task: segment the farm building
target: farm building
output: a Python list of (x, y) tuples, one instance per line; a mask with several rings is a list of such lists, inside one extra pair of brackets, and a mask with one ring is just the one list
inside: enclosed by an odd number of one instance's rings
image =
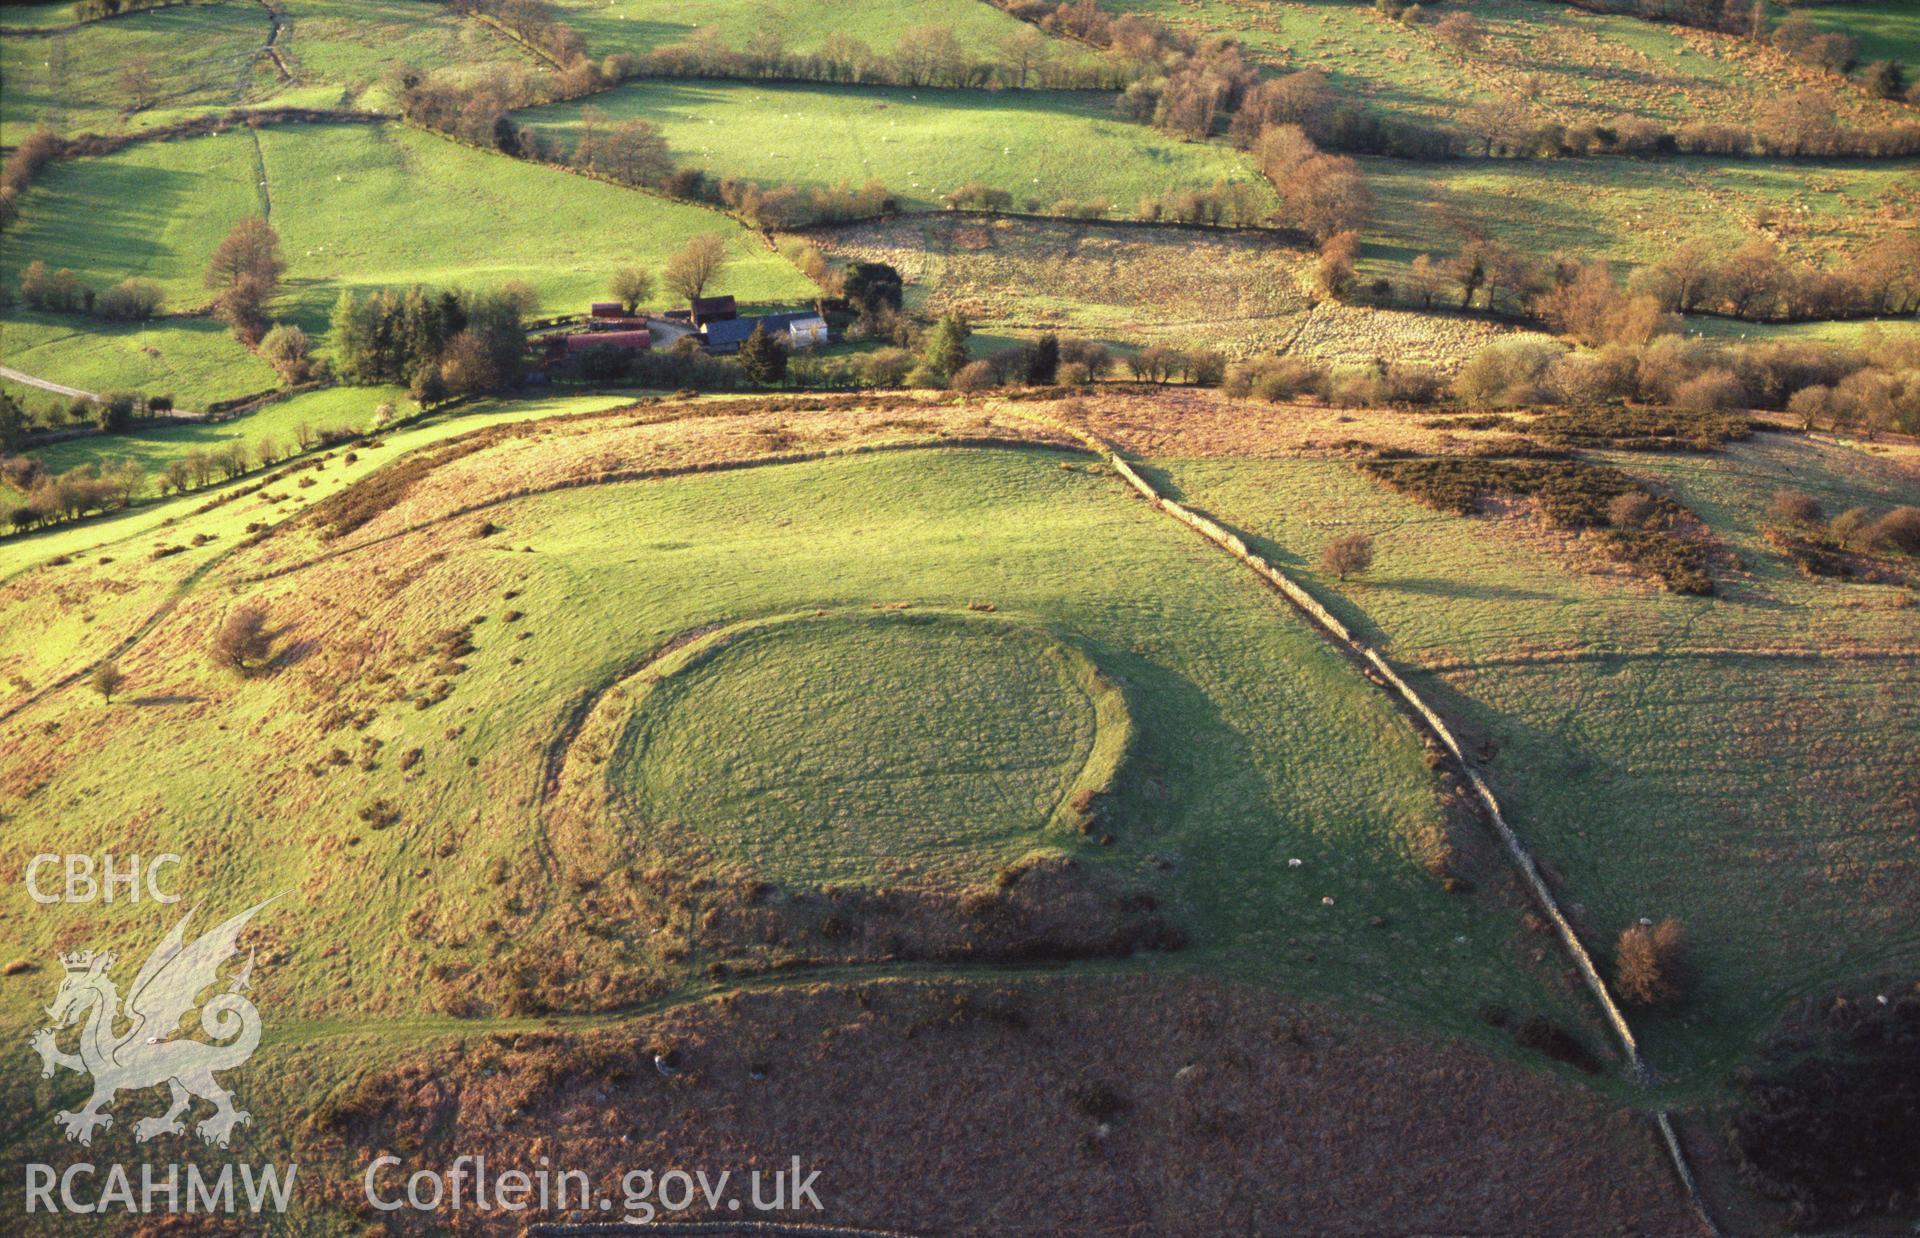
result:
[(732, 294), (708, 298), (695, 298), (691, 300), (690, 319), (697, 328), (713, 322), (738, 320), (738, 312), (735, 298)]
[(738, 318), (709, 324), (701, 332), (707, 351), (714, 353), (735, 353), (757, 327), (763, 326), (768, 334), (780, 339), (789, 349), (799, 350), (824, 345), (829, 341), (829, 330), (823, 317), (811, 310), (767, 315), (756, 318)]
[(580, 354), (597, 347), (609, 347), (629, 351), (648, 351), (651, 347), (651, 332), (644, 328), (623, 330), (593, 331), (570, 334), (565, 339), (565, 353), (570, 356)]
[(590, 318), (597, 320), (602, 319), (617, 319), (626, 317), (625, 308), (622, 302), (591, 302), (590, 307)]

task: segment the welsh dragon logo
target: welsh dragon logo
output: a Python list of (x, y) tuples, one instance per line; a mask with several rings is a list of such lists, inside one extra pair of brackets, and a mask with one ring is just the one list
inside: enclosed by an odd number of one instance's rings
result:
[[(96, 1128), (110, 1127), (114, 1118), (103, 1109), (121, 1090), (138, 1091), (167, 1085), (172, 1102), (163, 1116), (142, 1118), (133, 1128), (139, 1142), (185, 1131), (182, 1119), (196, 1096), (214, 1104), (216, 1112), (195, 1126), (205, 1143), (227, 1147), (234, 1126), (251, 1122), (248, 1112), (234, 1108), (231, 1093), (217, 1083), (214, 1074), (244, 1065), (259, 1044), (261, 1024), (257, 1009), (243, 994), (250, 984), (253, 956), (227, 980), (226, 989), (201, 1002), (198, 995), (220, 982), (221, 966), (238, 953), (237, 939), (247, 923), (271, 898), (223, 922), (189, 944), (183, 944), (191, 910), (182, 918), (136, 973), (123, 1010), (119, 993), (108, 974), (117, 956), (89, 951), (61, 957), (65, 975), (48, 1011), (52, 1024), (31, 1036), (30, 1045), (43, 1061), (42, 1077), (52, 1077), (59, 1066), (92, 1076), (92, 1098), (78, 1110), (54, 1115), (68, 1138), (90, 1146)], [(77, 1054), (58, 1049), (57, 1033), (84, 1020)], [(189, 1038), (174, 1039), (187, 1015), (197, 1009), (199, 1029), (217, 1043)]]

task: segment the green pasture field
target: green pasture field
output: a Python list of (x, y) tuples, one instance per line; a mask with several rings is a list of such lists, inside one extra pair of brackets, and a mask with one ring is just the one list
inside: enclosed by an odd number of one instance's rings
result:
[(1543, 257), (1557, 253), (1606, 259), (1621, 267), (1655, 262), (1682, 241), (1700, 237), (1732, 250), (1754, 238), (1761, 222), (1770, 222), (1788, 252), (1816, 260), (1850, 251), (1878, 233), (1882, 209), (1904, 210), (1920, 199), (1920, 160), (1835, 163), (1603, 158), (1549, 161), (1462, 161), (1432, 164), (1366, 157), (1361, 162), (1377, 202), (1364, 253), (1369, 273), (1389, 274), (1424, 252), (1438, 259), (1459, 249), (1459, 220), (1468, 221), (1514, 247)]
[[(1493, 744), (1490, 772), (1514, 826), (1548, 868), (1591, 942), (1608, 956), (1618, 931), (1641, 916), (1680, 918), (1689, 935), (1699, 983), (1692, 999), (1674, 1012), (1635, 1016), (1655, 1067), (1682, 1087), (1710, 1087), (1749, 1052), (1789, 999), (1920, 963), (1920, 922), (1899, 804), (1920, 714), (1920, 611), (1898, 587), (1842, 584), (1805, 578), (1759, 537), (1767, 498), (1787, 484), (1812, 493), (1829, 511), (1920, 502), (1912, 477), (1859, 452), (1764, 436), (1715, 456), (1614, 454), (1608, 458), (1693, 508), (1741, 562), (1711, 599), (1681, 597), (1569, 559), (1580, 552), (1522, 528), (1439, 513), (1384, 489), (1341, 460), (1167, 460), (1159, 466), (1188, 500), (1242, 530), (1401, 666), (1436, 669), (1418, 678), (1471, 738)], [(1358, 531), (1375, 537), (1375, 568), (1342, 584), (1316, 566), (1319, 549), (1333, 537)], [(1905, 656), (1791, 657), (1806, 650), (1904, 651)]]
[[(0, 109), (0, 144), (15, 145), (34, 128), (48, 126), (63, 134), (123, 132), (164, 126), (206, 111), (255, 101), (273, 90), (255, 75), (254, 60), (267, 38), (270, 22), (265, 8), (237, 1), (169, 8), (90, 23), (71, 31), (0, 39), (0, 75), (7, 83)], [(127, 64), (143, 57), (153, 73), (154, 102), (142, 111), (129, 112), (133, 102), (122, 80)]]
[[(171, 395), (179, 408), (196, 410), (213, 401), (271, 390), (279, 381), (271, 367), (241, 346), (224, 326), (209, 318), (166, 318), (147, 323), (110, 323), (83, 317), (38, 312), (16, 306), (0, 312), (0, 363), (40, 378), (96, 393), (125, 389), (152, 395)], [(67, 399), (46, 391), (8, 383), (9, 392), (32, 407)]]
[[(584, 693), (604, 691), (670, 638), (717, 622), (800, 614), (793, 638), (716, 656), (678, 689), (714, 709), (656, 715), (664, 747), (647, 759), (725, 779), (738, 808), (795, 835), (770, 874), (826, 874), (856, 888), (894, 883), (926, 847), (965, 858), (964, 877), (983, 883), (1021, 841), (1150, 887), (1192, 936), (1188, 950), (1134, 961), (1358, 1000), (1426, 1029), (1502, 1044), (1477, 1013), (1490, 1000), (1583, 1026), (1577, 998), (1525, 968), (1514, 906), (1445, 893), (1415, 858), (1440, 809), (1414, 732), (1371, 687), (1252, 577), (1136, 500), (1109, 474), (1059, 451), (942, 450), (883, 454), (557, 491), (490, 508), (496, 538), (457, 535), (435, 556), (405, 539), (328, 560), (282, 562), (270, 582), (248, 584), (253, 552), (228, 550), (265, 495), (154, 532), (182, 545), (203, 530), (220, 540), (152, 561), (140, 535), (121, 543), (140, 605), (108, 597), (91, 628), (64, 617), (4, 646), (9, 667), (37, 682), (106, 634), (129, 630), (169, 588), (178, 601), (121, 659), (128, 703), (107, 708), (76, 685), (17, 716), (8, 734), (58, 716), (73, 746), (18, 819), (50, 848), (69, 837), (73, 796), (86, 794), (89, 816), (138, 814), (140, 842), (193, 855), (191, 881), (207, 900), (241, 907), (265, 889), (298, 890), (267, 990), (287, 1039), (436, 1015), (419, 981), (432, 967), (469, 965), (470, 951), (439, 940), (453, 923), (480, 943), (503, 895), (487, 873), (513, 873), (513, 895), (545, 906), (521, 935), (582, 911), (540, 884), (546, 833), (521, 784)], [(327, 750), (313, 735), (306, 675), (220, 679), (200, 653), (209, 619), (241, 596), (260, 596), (318, 668), (369, 640), (410, 644), (449, 624), (474, 624), (452, 697), (432, 709), (383, 707), (361, 736), (383, 741), (375, 765), (315, 778), (301, 768)], [(1071, 768), (1087, 745), (1085, 713), (1051, 667), (1058, 647), (1083, 655), (1123, 694), (1132, 734), (1103, 821), (1111, 847), (1046, 824), (1061, 773), (1034, 780), (1030, 801), (993, 806), (996, 817), (953, 817), (953, 779), (1043, 760)], [(619, 853), (708, 865), (698, 833), (656, 811), (620, 820)], [(918, 824), (900, 844), (843, 834), (821, 807), (877, 795), (890, 815)], [(140, 780), (102, 780), (91, 752), (108, 737), (163, 744), (177, 756)], [(895, 764), (872, 748), (886, 722), (919, 717), (932, 730)], [(988, 655), (951, 624), (1002, 624), (1023, 635)], [(282, 824), (273, 846), (233, 847), (267, 801)], [(25, 985), (0, 987), (0, 1022), (25, 1024), (37, 1010)], [(68, 921), (59, 911), (32, 919), (21, 952), (49, 949)], [(769, 728), (742, 694), (754, 683), (776, 715), (849, 725)], [(15, 575), (0, 606), (33, 605), (54, 578)], [(393, 828), (357, 826), (355, 810), (380, 799), (400, 807)], [(760, 849), (749, 839), (714, 872), (755, 876)], [(605, 776), (644, 790), (645, 772), (615, 752)], [(510, 940), (484, 946), (493, 967), (515, 967)], [(657, 945), (628, 941), (626, 955), (653, 970)], [(429, 860), (443, 844), (459, 848), (457, 865)], [(219, 706), (136, 704), (209, 697)]]
[(236, 439), (252, 446), (270, 437), (289, 453), (297, 449), (295, 431), (302, 423), (318, 429), (348, 427), (361, 432), (373, 424), (376, 405), (391, 401), (400, 409), (411, 409), (398, 388), (337, 387), (298, 394), (233, 419), (195, 424), (147, 427), (116, 435), (92, 435), (49, 444), (32, 452), (51, 472), (130, 459), (151, 475), (163, 471), (170, 462), (194, 452), (221, 448)]
[[(622, 51), (640, 53), (698, 38), (715, 38), (724, 46), (742, 50), (758, 33), (774, 32), (789, 52), (814, 51), (831, 35), (845, 35), (863, 41), (877, 53), (889, 53), (905, 33), (919, 25), (949, 28), (964, 47), (977, 55), (991, 55), (1006, 36), (1028, 27), (1017, 19), (980, 0), (919, 0), (906, 6), (891, 0), (836, 0), (828, 5), (809, 0), (775, 0), (755, 5), (727, 4), (691, 5), (664, 0), (557, 0), (555, 6), (562, 20), (580, 33), (596, 56)], [(1053, 54), (1084, 54), (1077, 45), (1055, 42)]]
[(1871, 3), (1795, 5), (1793, 11), (1806, 13), (1822, 28), (1847, 34), (1858, 40), (1860, 60), (1865, 63), (1888, 59), (1903, 63), (1907, 67), (1910, 82), (1920, 63), (1920, 0), (1875, 0)]
[(1920, 323), (1912, 319), (1878, 319), (1777, 324), (1751, 323), (1716, 316), (1692, 315), (1686, 318), (1687, 333), (1711, 338), (1732, 339), (1760, 342), (1787, 339), (1839, 346), (1857, 346), (1870, 344), (1877, 339), (1886, 341), (1920, 337)]
[[(534, 66), (530, 57), (507, 38), (443, 5), (413, 3), (408, 0), (285, 0), (279, 5), (288, 19), (275, 46), (300, 85), (324, 83), (336, 89), (333, 105), (389, 110), (395, 104), (379, 86), (384, 72), (403, 64), (429, 70), (507, 65)], [(293, 102), (284, 93), (274, 102)]]
[(1057, 92), (977, 92), (922, 89), (657, 80), (631, 83), (588, 99), (523, 111), (517, 117), (572, 148), (583, 107), (595, 107), (611, 122), (640, 117), (660, 126), (677, 163), (768, 184), (814, 187), (879, 179), (910, 209), (935, 209), (941, 195), (975, 179), (1011, 193), (1016, 209), (1044, 209), (1063, 198), (1107, 197), (1129, 215), (1141, 197), (1184, 187), (1206, 187), (1218, 179), (1257, 181), (1242, 154), (1220, 144), (1185, 142), (1113, 116), (1109, 94)]
[[(289, 0), (277, 6), (286, 19), (273, 45), (292, 76), (284, 78), (265, 52), (271, 24), (266, 8), (243, 0), (217, 0), (88, 23), (76, 29), (0, 39), (0, 69), (8, 84), (0, 111), (0, 143), (14, 145), (29, 131), (44, 124), (65, 135), (86, 132), (110, 134), (160, 127), (210, 111), (253, 105), (385, 108), (393, 103), (376, 87), (387, 68), (404, 63), (427, 69), (512, 63), (531, 66), (526, 54), (502, 37), (444, 7), (393, 0)], [(154, 102), (134, 112), (125, 67), (141, 57), (152, 69)], [(71, 11), (71, 6), (34, 6), (26, 12)], [(0, 22), (15, 23), (10, 5)]]
[(24, 29), (39, 31), (60, 25), (71, 25), (73, 21), (73, 4), (67, 4), (67, 0), (51, 0), (42, 4), (8, 4), (0, 7), (0, 24), (15, 30)]
[[(274, 312), (314, 333), (324, 331), (339, 292), (410, 285), (487, 287), (517, 279), (531, 283), (549, 313), (576, 309), (603, 292), (613, 271), (630, 263), (659, 268), (670, 253), (699, 232), (728, 234), (734, 260), (718, 286), (749, 304), (788, 304), (805, 299), (814, 287), (781, 257), (723, 214), (473, 150), (439, 137), (392, 125), (284, 125), (135, 147), (107, 157), (56, 164), (41, 175), (23, 200), (22, 220), (9, 233), (0, 271), (11, 282), (32, 258), (71, 269), (97, 288), (134, 274), (160, 282), (171, 308), (200, 305), (210, 298), (202, 279), (207, 256), (237, 218), (264, 210), (281, 236), (288, 268)], [(61, 374), (18, 367), (59, 382)]]
[[(1527, 0), (1486, 0), (1470, 10), (1484, 33), (1484, 46), (1470, 54), (1448, 46), (1433, 34), (1434, 9), (1422, 23), (1405, 25), (1356, 0), (1266, 3), (1261, 0), (1113, 0), (1111, 8), (1154, 18), (1195, 34), (1236, 37), (1270, 74), (1316, 68), (1325, 71), (1342, 96), (1403, 120), (1462, 124), (1473, 104), (1499, 99), (1521, 103), (1540, 121), (1572, 125), (1635, 117), (1673, 125), (1700, 120), (1750, 122), (1761, 105), (1810, 82), (1782, 56), (1731, 36), (1675, 27), (1618, 14), (1599, 14)], [(1865, 16), (1881, 6), (1835, 5), (1828, 20), (1846, 23), (1870, 43), (1883, 30), (1890, 46), (1902, 37), (1914, 5), (1902, 0), (1894, 14)], [(1843, 90), (1835, 100), (1844, 116), (1859, 124), (1903, 119), (1899, 105)]]
[(46, 2), (9, 4), (0, 7), (0, 26), (15, 29), (44, 29), (74, 24), (76, 5), (69, 0), (46, 0)]

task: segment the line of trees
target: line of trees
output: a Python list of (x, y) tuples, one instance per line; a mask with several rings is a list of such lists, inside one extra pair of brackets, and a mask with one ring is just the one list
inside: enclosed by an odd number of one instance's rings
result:
[(98, 396), (64, 396), (52, 393), (29, 394), (18, 401), (0, 392), (0, 451), (12, 450), (21, 444), (30, 430), (39, 429), (49, 430), (93, 426), (107, 433), (119, 433), (130, 429), (137, 418), (144, 416), (160, 417), (172, 413), (175, 403), (170, 395), (145, 395), (132, 391), (111, 391)]
[[(0, 511), (0, 518), (14, 533), (49, 527), (95, 514), (124, 509), (150, 486), (157, 495), (181, 494), (237, 479), (256, 469), (270, 469), (298, 452), (335, 446), (359, 438), (359, 432), (349, 425), (317, 427), (305, 422), (296, 427), (291, 444), (267, 434), (249, 442), (236, 438), (220, 446), (195, 450), (168, 462), (164, 469), (150, 475), (133, 459), (93, 463), (55, 474), (46, 469), (39, 458), (31, 456), (0, 456), (0, 483), (24, 497)], [(0, 424), (5, 424), (4, 409), (0, 407)]]
[(126, 508), (145, 477), (137, 464), (129, 460), (114, 464), (81, 466), (56, 475), (46, 472), (38, 460), (30, 457), (9, 457), (0, 461), (0, 476), (9, 487), (24, 494), (24, 498), (7, 509), (6, 521), (15, 532), (76, 520), (87, 515)]
[(1678, 326), (1674, 314), (1706, 313), (1757, 322), (1811, 321), (1920, 313), (1920, 236), (1908, 231), (1889, 231), (1835, 267), (1824, 268), (1787, 256), (1770, 240), (1761, 237), (1734, 248), (1696, 239), (1677, 244), (1658, 262), (1634, 270), (1622, 286), (1605, 262), (1559, 257), (1539, 259), (1489, 236), (1468, 221), (1454, 221), (1461, 242), (1455, 254), (1436, 260), (1430, 254), (1416, 257), (1397, 289), (1383, 278), (1363, 290), (1369, 300), (1428, 308), (1446, 304), (1535, 316), (1582, 343), (1640, 342)]
[(1629, 399), (1651, 404), (1707, 412), (1759, 407), (1789, 411), (1808, 429), (1822, 428), (1873, 435), (1885, 430), (1920, 433), (1920, 343), (1870, 332), (1858, 347), (1840, 348), (1798, 341), (1728, 344), (1677, 335), (1661, 335), (1644, 344), (1614, 344), (1598, 350), (1576, 351), (1545, 341), (1514, 340), (1495, 344), (1469, 360), (1452, 383), (1455, 396), (1472, 407), (1504, 407), (1548, 403), (1590, 405)]
[(777, 32), (763, 29), (741, 49), (728, 48), (711, 29), (689, 41), (664, 47), (636, 60), (631, 69), (633, 76), (750, 79), (965, 89), (1041, 89), (1114, 90), (1126, 85), (1134, 70), (1111, 59), (1088, 55), (1058, 56), (1057, 43), (1031, 27), (1012, 31), (984, 53), (970, 47), (948, 26), (930, 22), (910, 28), (889, 48), (875, 48), (857, 37), (840, 31), (828, 36), (815, 51), (790, 52)]
[(65, 152), (66, 144), (50, 129), (36, 129), (23, 138), (0, 167), (0, 230), (9, 227), (17, 219), (19, 198), (33, 178), (50, 162)]
[(1337, 407), (1418, 406), (1447, 399), (1473, 410), (1557, 405), (1589, 407), (1624, 401), (1701, 412), (1729, 412), (1758, 407), (1791, 412), (1806, 429), (1822, 428), (1871, 436), (1886, 430), (1920, 434), (1920, 343), (1869, 331), (1858, 346), (1843, 348), (1799, 341), (1734, 344), (1668, 334), (1640, 343), (1614, 343), (1600, 349), (1575, 349), (1562, 342), (1522, 338), (1498, 341), (1475, 353), (1450, 381), (1424, 365), (1384, 361), (1340, 368), (1309, 357), (1267, 356), (1228, 366), (1222, 387), (1229, 396), (1281, 402), (1316, 399)]

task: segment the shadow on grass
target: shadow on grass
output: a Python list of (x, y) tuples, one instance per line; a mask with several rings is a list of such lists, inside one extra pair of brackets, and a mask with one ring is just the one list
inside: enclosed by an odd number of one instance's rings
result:
[(1495, 584), (1470, 582), (1441, 577), (1423, 577), (1383, 580), (1370, 579), (1354, 583), (1368, 590), (1392, 591), (1443, 598), (1488, 601), (1521, 601), (1555, 603), (1561, 600), (1556, 594)]

